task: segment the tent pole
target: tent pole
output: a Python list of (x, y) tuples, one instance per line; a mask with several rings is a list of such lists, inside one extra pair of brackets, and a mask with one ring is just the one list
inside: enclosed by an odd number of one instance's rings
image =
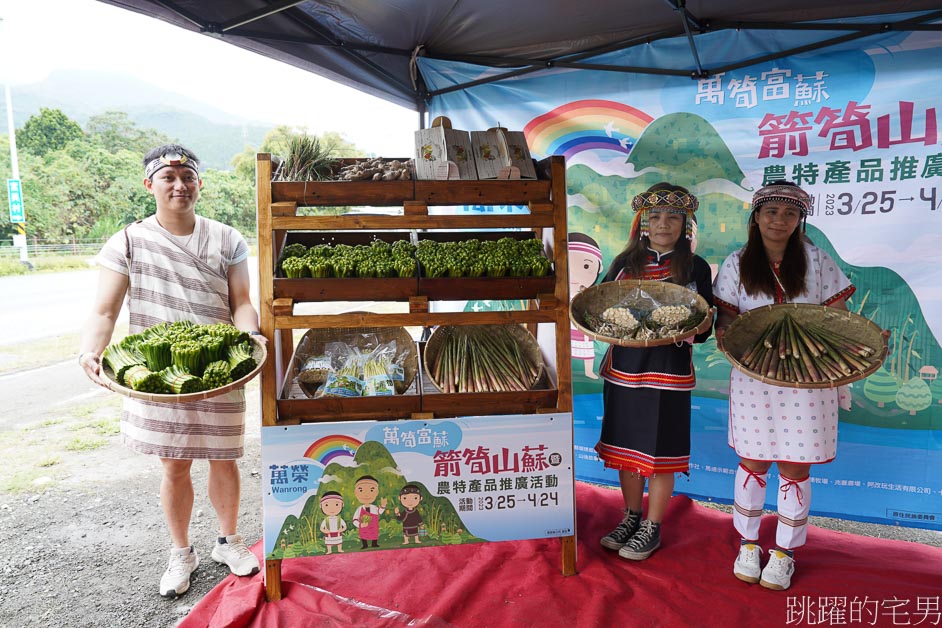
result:
[(677, 4), (677, 9), (680, 15), (684, 30), (690, 46), (696, 68), (696, 77), (701, 78), (705, 76), (692, 33), (688, 21), (688, 14), (686, 8), (686, 2), (682, 0)]

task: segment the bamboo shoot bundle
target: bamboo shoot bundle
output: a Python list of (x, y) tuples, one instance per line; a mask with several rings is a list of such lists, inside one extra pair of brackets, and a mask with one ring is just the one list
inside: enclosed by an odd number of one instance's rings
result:
[(783, 317), (767, 326), (759, 335), (755, 343), (746, 346), (739, 357), (740, 364), (750, 371), (768, 379), (794, 384), (806, 384), (813, 385), (849, 379), (867, 372), (880, 358), (878, 350), (821, 325), (812, 324), (803, 326), (787, 313)]

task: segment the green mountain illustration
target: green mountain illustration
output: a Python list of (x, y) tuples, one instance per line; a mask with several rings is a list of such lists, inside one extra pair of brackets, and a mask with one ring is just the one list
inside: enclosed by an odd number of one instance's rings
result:
[[(708, 121), (687, 112), (660, 117), (648, 126), (627, 158), (637, 176), (602, 175), (581, 163), (567, 169), (567, 192), (575, 201), (569, 205), (568, 231), (584, 233), (596, 240), (602, 250), (605, 267), (626, 244), (634, 214), (629, 200), (657, 182), (666, 181), (698, 191), (699, 202), (696, 252), (716, 269), (730, 253), (744, 245), (750, 204), (741, 200), (752, 195), (743, 185), (745, 177), (727, 145)], [(858, 289), (848, 301), (848, 308), (892, 332), (886, 364), (872, 376), (876, 382), (861, 381), (853, 385), (854, 410), (840, 413), (843, 421), (878, 427), (942, 430), (942, 385), (935, 382), (942, 367), (942, 353), (937, 339), (932, 335), (913, 291), (896, 272), (884, 267), (856, 267), (843, 261), (822, 231), (808, 224), (807, 234), (817, 246), (830, 254)], [(729, 364), (712, 339), (695, 347), (694, 358), (697, 370), (698, 396), (721, 397), (728, 395)], [(600, 393), (601, 384), (582, 375), (582, 365), (573, 366), (574, 394)], [(714, 190), (743, 190), (739, 198), (720, 191), (703, 193), (704, 187)], [(607, 345), (596, 343), (596, 365), (600, 362)], [(908, 384), (913, 378), (925, 380), (926, 386)], [(733, 185), (715, 185), (721, 179)], [(580, 206), (583, 197), (590, 206)]]
[[(340, 516), (347, 524), (347, 531), (343, 536), (343, 552), (372, 551), (373, 547), (362, 550), (357, 531), (352, 522), (354, 512), (359, 505), (354, 490), (357, 480), (367, 475), (377, 479), (379, 490), (374, 504), (379, 506), (383, 498), (387, 500), (384, 513), (380, 515), (378, 547), (382, 549), (407, 549), (416, 547), (471, 543), (484, 541), (470, 534), (452, 504), (447, 498), (434, 496), (422, 483), (411, 481), (401, 474), (393, 457), (382, 443), (368, 440), (358, 447), (354, 458), (355, 466), (345, 466), (331, 462), (324, 470), (317, 494), (308, 498), (299, 516), (289, 516), (284, 520), (273, 550), (266, 558), (275, 559), (324, 554), (326, 549), (320, 527), (325, 516), (320, 509), (320, 497), (331, 490), (343, 496), (344, 506)], [(402, 508), (399, 503), (400, 490), (408, 483), (418, 487), (422, 499), (417, 509), (423, 518), (423, 526), (420, 530), (420, 543), (403, 544), (402, 525), (395, 515), (395, 508)]]

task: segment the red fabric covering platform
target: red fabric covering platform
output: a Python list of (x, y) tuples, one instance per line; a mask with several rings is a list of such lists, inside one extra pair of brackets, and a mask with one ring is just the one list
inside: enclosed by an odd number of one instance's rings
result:
[[(736, 580), (731, 571), (739, 543), (729, 514), (703, 507), (682, 496), (672, 498), (664, 524), (661, 549), (644, 562), (627, 561), (600, 546), (598, 540), (618, 522), (623, 507), (619, 490), (577, 483), (578, 576), (561, 576), (561, 549), (558, 539), (415, 549), (408, 551), (368, 551), (284, 560), (282, 564), (282, 601), (266, 602), (261, 574), (248, 578), (228, 577), (193, 608), (180, 626), (417, 626), (729, 626), (839, 625), (876, 626), (903, 625), (942, 626), (942, 549), (920, 544), (870, 538), (811, 527), (807, 545), (797, 552), (797, 572), (789, 591), (777, 592)], [(766, 551), (774, 542), (775, 518), (765, 516), (760, 541)], [(260, 543), (252, 549), (260, 556)]]

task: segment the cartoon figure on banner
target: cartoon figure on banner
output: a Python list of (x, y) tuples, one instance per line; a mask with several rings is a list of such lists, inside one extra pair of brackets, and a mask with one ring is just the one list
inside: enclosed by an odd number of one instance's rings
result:
[(343, 534), (347, 529), (347, 524), (340, 516), (344, 504), (342, 496), (337, 492), (328, 490), (320, 499), (320, 508), (325, 516), (320, 525), (320, 531), (325, 536), (326, 554), (331, 554), (333, 547), (337, 547), (338, 552), (342, 553)]
[(402, 523), (403, 529), (403, 545), (409, 544), (409, 536), (413, 537), (416, 544), (420, 543), (420, 528), (423, 522), (423, 519), (417, 508), (422, 499), (420, 490), (415, 484), (407, 484), (401, 489), (399, 498), (404, 510), (396, 507), (394, 512), (397, 519)]
[(375, 477), (367, 475), (356, 480), (354, 491), (356, 498), (361, 504), (356, 510), (353, 519), (354, 526), (359, 530), (359, 536), (362, 545), (361, 549), (366, 549), (369, 543), (373, 548), (378, 547), (379, 529), (379, 517), (385, 510), (388, 501), (385, 497), (381, 499), (379, 507), (374, 504), (378, 496), (379, 484)]
[[(597, 281), (603, 270), (602, 254), (598, 244), (594, 239), (585, 234), (577, 232), (570, 232), (568, 238), (568, 255), (570, 300), (586, 288), (592, 285)], [(570, 331), (572, 359), (583, 361), (584, 365), (584, 375), (591, 379), (598, 379), (598, 375), (594, 372), (595, 341), (570, 323)]]

